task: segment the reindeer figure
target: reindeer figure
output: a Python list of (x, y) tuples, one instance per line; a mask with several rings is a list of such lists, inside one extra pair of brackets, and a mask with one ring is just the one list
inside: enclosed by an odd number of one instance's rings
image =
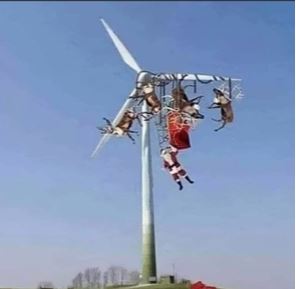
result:
[(199, 104), (201, 99), (204, 96), (199, 96), (190, 100), (189, 99), (186, 94), (184, 90), (184, 89), (179, 86), (179, 87), (173, 89), (172, 91), (172, 95), (174, 102), (174, 103), (173, 107), (181, 112), (181, 113), (196, 119), (203, 119), (205, 115), (203, 115), (199, 112), (200, 108)]
[(223, 128), (226, 124), (227, 123), (231, 123), (233, 120), (234, 116), (231, 103), (231, 99), (226, 96), (221, 90), (214, 88), (213, 90), (215, 94), (215, 96), (213, 102), (208, 108), (211, 109), (216, 108), (220, 108), (221, 110), (221, 119), (217, 120), (216, 119), (212, 119), (212, 120), (219, 122), (223, 121), (223, 125), (218, 128), (214, 130), (217, 131), (218, 131)]
[(136, 99), (141, 98), (141, 99), (138, 104), (140, 104), (145, 100), (147, 104), (151, 110), (150, 112), (143, 112), (138, 114), (142, 116), (143, 116), (144, 120), (148, 120), (156, 114), (160, 112), (162, 108), (161, 103), (156, 94), (153, 85), (150, 83), (146, 83), (141, 89), (141, 93), (135, 96), (131, 97), (132, 98)]
[(131, 139), (133, 143), (135, 143), (135, 139), (130, 135), (133, 133), (139, 133), (136, 131), (130, 130), (131, 126), (136, 118), (141, 126), (141, 123), (138, 114), (131, 109), (130, 109), (126, 111), (125, 112), (121, 119), (115, 127), (114, 128), (111, 122), (111, 121), (106, 118), (102, 118), (106, 121), (107, 125), (105, 128), (97, 127), (101, 132), (103, 134), (111, 134), (119, 136), (123, 136), (126, 135)]

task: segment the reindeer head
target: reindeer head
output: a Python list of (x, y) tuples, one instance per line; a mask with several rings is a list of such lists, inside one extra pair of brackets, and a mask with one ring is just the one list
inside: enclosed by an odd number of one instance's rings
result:
[(215, 96), (213, 102), (216, 104), (224, 105), (229, 103), (230, 101), (231, 103), (231, 99), (226, 95), (226, 93), (221, 91), (221, 90), (214, 88), (213, 90), (215, 94)]
[(192, 106), (192, 109), (193, 107), (195, 111), (194, 112), (192, 115), (192, 117), (193, 117), (197, 119), (204, 119), (204, 114), (203, 116), (200, 112), (200, 108), (199, 104), (194, 103)]
[(203, 99), (203, 96), (199, 96), (189, 101), (189, 106), (185, 107), (183, 110), (189, 114), (190, 114), (191, 117), (199, 119), (204, 119), (204, 115), (203, 115), (199, 112), (200, 110), (200, 106), (199, 104), (201, 100), (202, 97)]
[(137, 114), (136, 113), (133, 109), (130, 109), (126, 110), (125, 114), (127, 117), (132, 118), (132, 119), (136, 117)]
[(149, 94), (153, 92), (154, 90), (154, 88), (152, 84), (150, 83), (149, 83), (144, 86), (143, 87), (143, 93), (145, 94)]

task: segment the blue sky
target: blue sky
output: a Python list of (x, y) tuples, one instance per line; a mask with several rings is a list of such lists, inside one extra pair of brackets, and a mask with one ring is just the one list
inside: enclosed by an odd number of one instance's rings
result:
[(102, 270), (113, 264), (120, 264), (132, 269), (140, 269), (141, 237), (140, 154), (140, 138), (135, 146), (127, 139), (112, 140), (95, 160), (89, 158), (99, 138), (96, 127), (104, 116), (113, 117), (133, 87), (136, 75), (122, 61), (99, 21), (99, 17), (104, 17), (127, 45), (143, 68), (156, 72), (198, 72), (243, 78), (245, 98), (234, 103), (235, 122), (218, 133), (213, 131), (216, 125), (210, 119), (216, 113), (205, 110), (211, 98), (209, 86), (199, 88), (210, 96), (202, 105), (202, 112), (207, 115), (200, 127), (191, 134), (192, 148), (181, 154), (180, 159), (194, 181), (194, 185), (185, 184), (185, 190), (180, 192), (170, 178), (161, 168), (157, 144), (153, 141), (153, 162), (157, 257), (158, 273), (171, 273), (173, 263), (179, 276), (200, 280), (223, 288), (258, 289), (294, 288), (294, 21), (294, 3), (290, 2), (162, 2), (158, 3), (138, 2), (93, 2), (19, 3), (0, 3), (0, 152), (1, 156), (0, 209), (0, 286), (15, 287), (35, 287), (40, 280), (52, 280), (56, 286), (67, 286), (75, 274), (89, 266), (100, 266)]

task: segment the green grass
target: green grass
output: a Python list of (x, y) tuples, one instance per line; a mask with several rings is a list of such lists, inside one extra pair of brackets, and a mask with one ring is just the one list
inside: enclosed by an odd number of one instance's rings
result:
[[(189, 288), (187, 284), (151, 284), (153, 285), (147, 284), (149, 285), (140, 285), (142, 286), (138, 288), (141, 289), (141, 288), (145, 289), (181, 289), (187, 289)], [(136, 289), (134, 288), (136, 287), (127, 285), (128, 286), (112, 286), (106, 288), (108, 289), (110, 288), (115, 289), (119, 289), (123, 287), (125, 289)], [(218, 288), (216, 289), (220, 289), (222, 288)], [(212, 284), (211, 286), (213, 286)]]
[[(149, 284), (147, 285), (140, 285), (142, 286), (138, 288), (140, 289), (142, 288), (145, 289), (184, 289), (188, 289), (188, 285), (184, 284)], [(126, 289), (135, 289), (135, 287), (133, 287), (138, 285), (130, 286), (132, 285), (112, 285), (114, 286), (109, 286), (105, 289), (121, 289), (119, 288)], [(0, 287), (0, 289), (19, 289), (17, 288), (12, 288), (4, 287)], [(30, 289), (36, 289), (34, 288), (27, 288)], [(218, 288), (216, 289), (220, 289), (222, 288)], [(23, 289), (25, 288), (20, 288)]]
[[(157, 289), (188, 289), (187, 285), (185, 284), (150, 284), (152, 285), (149, 284), (145, 285), (140, 285), (142, 286), (138, 288), (141, 288), (146, 289), (150, 288)], [(122, 288), (127, 289), (134, 289), (133, 286), (111, 286), (107, 288), (114, 289), (118, 289)]]

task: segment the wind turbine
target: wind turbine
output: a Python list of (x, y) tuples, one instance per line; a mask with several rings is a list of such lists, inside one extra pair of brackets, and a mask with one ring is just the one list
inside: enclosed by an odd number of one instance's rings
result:
[[(143, 121), (142, 127), (141, 138), (142, 184), (142, 274), (141, 283), (156, 283), (157, 279), (155, 244), (154, 215), (153, 208), (153, 188), (151, 162), (150, 137), (150, 126), (149, 121)], [(187, 81), (199, 81), (204, 83), (214, 81), (222, 81), (231, 83), (231, 81), (239, 81), (239, 79), (234, 79), (227, 77), (217, 76), (213, 75), (180, 73), (159, 73), (157, 74), (142, 70), (132, 55), (106, 22), (102, 19), (100, 20), (113, 42), (124, 62), (137, 73), (136, 87), (132, 91), (111, 124), (115, 127), (116, 126), (126, 110), (131, 107), (137, 102), (132, 97), (137, 95), (137, 89), (141, 88), (146, 83), (154, 81), (166, 81), (170, 82), (178, 80)], [(92, 154), (93, 158), (97, 153), (107, 142), (111, 136), (110, 134), (104, 134)], [(142, 105), (142, 112), (147, 112), (148, 108), (145, 100)]]

